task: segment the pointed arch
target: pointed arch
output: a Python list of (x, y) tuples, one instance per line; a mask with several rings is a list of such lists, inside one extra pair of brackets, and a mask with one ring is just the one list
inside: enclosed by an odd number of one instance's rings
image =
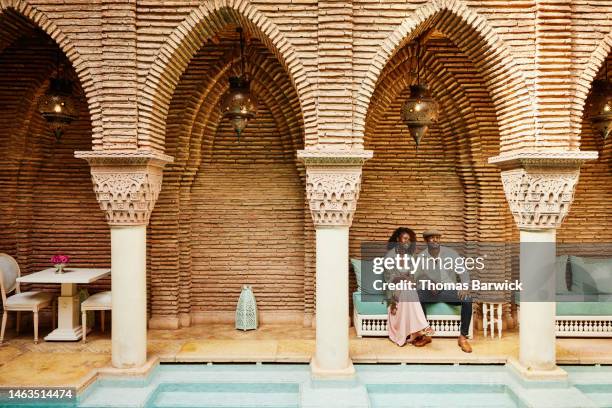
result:
[(86, 98), (92, 124), (92, 133), (96, 133), (96, 129), (101, 129), (102, 125), (101, 108), (99, 103), (96, 98), (96, 84), (94, 80), (88, 63), (82, 56), (74, 44), (68, 37), (45, 13), (23, 0), (7, 0), (0, 3), (0, 16), (11, 11), (25, 18), (35, 26), (47, 34), (58, 46), (71, 64), (77, 75), (81, 87)]
[(371, 98), (384, 68), (394, 55), (408, 43), (430, 27), (437, 27), (469, 57), (482, 74), (495, 107), (501, 135), (501, 151), (506, 152), (518, 149), (535, 143), (537, 128), (536, 118), (530, 90), (523, 75), (504, 41), (487, 22), (485, 18), (468, 8), (463, 2), (451, 0), (433, 0), (417, 9), (399, 25), (379, 48), (368, 69), (357, 93), (355, 104), (355, 134), (359, 137), (363, 137), (367, 112), (371, 107)]
[(589, 56), (575, 83), (574, 92), (574, 96), (571, 111), (570, 135), (571, 139), (570, 144), (572, 148), (579, 149), (585, 104), (594, 80), (599, 72), (602, 68), (608, 56), (612, 50), (612, 31), (601, 40), (595, 49)]
[(305, 144), (316, 143), (316, 118), (314, 94), (305, 69), (292, 46), (277, 27), (260, 11), (245, 0), (234, 1), (223, 0), (216, 2), (208, 2), (195, 9), (168, 37), (158, 54), (149, 71), (142, 90), (138, 133), (140, 140), (147, 140), (147, 145), (160, 150), (164, 150), (166, 120), (173, 93), (182, 73), (184, 72), (192, 58), (205, 41), (229, 23), (236, 23), (246, 28), (263, 42), (278, 59), (288, 74), (299, 98), (304, 121)]

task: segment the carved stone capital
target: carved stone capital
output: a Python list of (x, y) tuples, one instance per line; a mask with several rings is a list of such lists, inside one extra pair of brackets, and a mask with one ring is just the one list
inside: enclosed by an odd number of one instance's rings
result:
[(360, 189), (362, 168), (363, 163), (372, 156), (372, 151), (325, 151), (303, 150), (298, 153), (298, 157), (302, 159), (306, 165), (307, 176), (306, 181), (306, 189), (307, 197), (310, 203), (310, 209), (315, 226), (350, 226), (355, 212)]
[(516, 223), (520, 229), (554, 229), (559, 227), (568, 213), (573, 199), (575, 188), (579, 178), (580, 167), (583, 162), (597, 157), (597, 152), (581, 152), (531, 152), (493, 158), (488, 161), (500, 166), (502, 170), (501, 175), (505, 194)]
[(109, 225), (147, 225), (161, 188), (164, 165), (173, 161), (172, 157), (158, 153), (142, 151), (105, 152), (88, 151), (84, 152), (75, 152), (75, 157), (87, 160), (91, 167), (92, 179), (96, 196), (101, 208), (105, 213)]

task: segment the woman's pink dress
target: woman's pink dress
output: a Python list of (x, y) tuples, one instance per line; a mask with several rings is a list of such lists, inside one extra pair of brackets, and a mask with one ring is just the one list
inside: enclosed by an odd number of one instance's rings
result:
[(408, 337), (413, 333), (418, 332), (428, 327), (429, 324), (425, 316), (418, 298), (417, 292), (413, 290), (397, 291), (398, 302), (397, 303), (397, 309), (395, 315), (391, 314), (389, 307), (388, 310), (388, 327), (389, 337), (392, 341), (400, 346), (404, 345)]

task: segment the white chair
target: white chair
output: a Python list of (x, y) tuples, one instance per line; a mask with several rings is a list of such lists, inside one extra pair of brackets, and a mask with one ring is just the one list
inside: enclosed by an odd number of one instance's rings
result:
[[(19, 283), (17, 279), (20, 275), (20, 269), (15, 259), (8, 254), (0, 253), (0, 288), (2, 299), (4, 309), (0, 334), (0, 344), (3, 342), (8, 314), (8, 311), (17, 311), (16, 330), (18, 334), (20, 323), (21, 311), (29, 311), (33, 312), (34, 337), (34, 343), (38, 344), (38, 335), (39, 311), (45, 307), (52, 306), (52, 315), (53, 327), (55, 327), (56, 310), (54, 298), (54, 294), (38, 291), (21, 292)], [(8, 297), (6, 296), (15, 290), (14, 295)]]
[(86, 341), (87, 323), (86, 319), (86, 315), (88, 311), (101, 311), (101, 326), (102, 332), (104, 332), (105, 320), (105, 311), (112, 310), (111, 295), (111, 291), (106, 291), (97, 293), (89, 297), (84, 301), (81, 304), (83, 333), (82, 340), (84, 342)]

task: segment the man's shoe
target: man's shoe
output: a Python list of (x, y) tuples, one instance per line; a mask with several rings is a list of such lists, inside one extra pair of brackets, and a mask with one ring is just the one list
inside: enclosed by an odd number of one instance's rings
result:
[(472, 348), (468, 341), (466, 337), (461, 335), (458, 339), (458, 344), (462, 351), (467, 353), (471, 353), (472, 352)]
[(432, 342), (432, 340), (430, 337), (424, 336), (419, 338), (413, 342), (413, 345), (417, 347), (422, 347)]

